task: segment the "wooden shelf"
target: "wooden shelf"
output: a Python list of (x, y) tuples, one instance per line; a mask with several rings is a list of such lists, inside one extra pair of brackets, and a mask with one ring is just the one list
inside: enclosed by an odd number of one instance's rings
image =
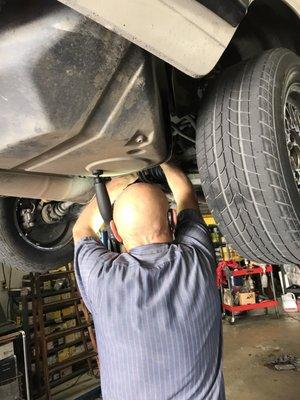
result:
[(50, 388), (53, 388), (70, 380), (89, 371), (89, 368), (87, 367), (83, 368), (82, 368), (75, 371), (71, 374), (67, 375), (64, 377), (51, 382), (50, 383)]
[(71, 297), (73, 298), (60, 300), (54, 302), (43, 304), (42, 306), (44, 310), (45, 311), (46, 311), (52, 308), (52, 307), (56, 308), (55, 307), (77, 302), (81, 300), (81, 297), (79, 296), (75, 296), (77, 297)]
[(72, 270), (68, 270), (70, 271), (62, 271), (50, 273), (43, 274), (39, 276), (39, 280), (41, 281), (54, 280), (60, 278), (64, 276), (67, 276), (71, 274), (74, 274), (74, 271)]
[(84, 361), (92, 357), (96, 357), (97, 355), (97, 353), (93, 351), (88, 351), (70, 358), (62, 362), (59, 362), (49, 366), (49, 373), (53, 373), (57, 371), (68, 367), (73, 365), (74, 364)]
[[(56, 346), (55, 348), (47, 350), (48, 354), (49, 355), (57, 353), (59, 351), (64, 349), (68, 347), (75, 346), (75, 345), (83, 343), (83, 341), (80, 337), (80, 339), (75, 339), (77, 340), (68, 343), (64, 343), (63, 345)], [(89, 342), (90, 341), (86, 342), (89, 343)]]
[[(76, 319), (77, 315), (74, 313), (70, 314), (66, 316), (62, 316), (60, 319), (54, 320), (55, 319), (48, 320), (44, 320), (44, 325), (45, 327), (53, 325), (57, 325), (62, 323), (68, 320), (72, 319)], [(28, 326), (30, 330), (34, 329), (34, 325), (33, 324), (29, 324)], [(80, 310), (80, 315), (82, 318), (82, 313)]]
[(51, 289), (42, 290), (41, 295), (42, 298), (54, 296), (56, 295), (68, 293), (72, 291), (72, 289), (70, 288), (64, 288), (66, 289), (61, 289), (57, 290)]
[[(35, 364), (34, 380), (31, 384), (31, 390), (39, 397), (43, 397), (48, 400), (52, 399), (51, 392), (54, 387), (88, 371), (92, 374), (96, 365), (97, 354), (94, 334), (90, 317), (85, 307), (80, 305), (81, 297), (74, 276), (74, 271), (68, 270), (58, 272), (42, 274), (30, 274), (26, 287), (29, 286), (30, 291), (26, 297), (23, 293), (15, 297), (16, 304), (22, 304), (23, 310), (18, 312), (13, 315), (23, 314), (23, 326), (31, 341), (28, 351), (28, 357), (30, 365)], [(56, 355), (65, 349), (66, 355), (69, 355), (69, 349), (74, 351), (73, 356), (59, 363)], [(64, 282), (62, 286), (56, 286), (59, 290), (54, 290), (54, 282), (59, 279)], [(48, 365), (49, 357), (53, 357), (55, 362), (52, 366)], [(66, 343), (65, 337), (77, 332), (78, 334), (67, 338), (73, 340)], [(45, 319), (52, 316), (50, 311), (58, 311), (52, 314), (59, 318), (53, 319)], [(32, 311), (28, 311), (28, 304), (32, 300)], [(45, 281), (49, 281), (49, 286), (44, 289)], [(32, 315), (33, 320), (29, 322), (29, 314)], [(72, 311), (68, 315), (61, 315), (64, 308), (64, 314)], [(50, 382), (51, 377), (59, 378)], [(49, 341), (55, 341), (49, 346)], [(81, 353), (75, 355), (76, 350)], [(61, 344), (56, 346), (57, 342)]]
[[(63, 289), (56, 290), (54, 289), (45, 289), (41, 290), (41, 296), (42, 298), (54, 296), (56, 295), (68, 293), (72, 291), (72, 289), (70, 288), (65, 288)], [(19, 296), (13, 296), (13, 299), (16, 301), (21, 301), (23, 297)], [(33, 297), (31, 293), (30, 293), (26, 296), (27, 298), (27, 300), (32, 300)], [(77, 291), (76, 292), (77, 294)]]
[(63, 336), (67, 336), (68, 334), (78, 332), (91, 326), (91, 324), (86, 324), (88, 323), (78, 326), (74, 327), (63, 330), (47, 335), (45, 335), (45, 339), (47, 342), (58, 338)]
[[(75, 314), (77, 313), (73, 313), (66, 316), (62, 316), (61, 318), (57, 319), (44, 320), (44, 327), (62, 323), (70, 319), (75, 319), (77, 315)], [(80, 315), (82, 316), (82, 311)]]

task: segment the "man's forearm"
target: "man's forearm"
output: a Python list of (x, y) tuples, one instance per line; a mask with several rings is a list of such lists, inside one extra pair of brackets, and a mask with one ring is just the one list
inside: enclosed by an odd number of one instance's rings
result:
[(85, 237), (97, 237), (97, 230), (96, 226), (99, 222), (99, 228), (101, 225), (101, 218), (95, 197), (83, 210), (80, 215), (74, 226), (73, 231), (73, 235), (74, 243)]
[(198, 201), (192, 185), (190, 181), (186, 175), (177, 167), (171, 164), (166, 163), (161, 165), (166, 177), (167, 181), (172, 192), (174, 196), (175, 201), (177, 205), (177, 213), (185, 209), (194, 209), (200, 214), (199, 210)]

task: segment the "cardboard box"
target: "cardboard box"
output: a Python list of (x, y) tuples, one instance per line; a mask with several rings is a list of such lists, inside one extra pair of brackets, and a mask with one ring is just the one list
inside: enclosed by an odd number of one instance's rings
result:
[(59, 379), (60, 379), (60, 373), (58, 372), (56, 373), (54, 373), (52, 377), (53, 379), (53, 381), (55, 381)]
[(52, 356), (48, 356), (48, 365), (50, 366), (56, 363), (57, 361), (57, 356), (55, 355), (50, 355)]
[(238, 295), (239, 305), (243, 305), (254, 304), (256, 303), (255, 298), (255, 293), (253, 292), (249, 292), (243, 293), (239, 292)]
[(53, 341), (49, 341), (47, 344), (47, 350), (50, 350), (54, 348), (54, 342)]
[(49, 327), (45, 327), (44, 329), (45, 335), (47, 335), (51, 333), (51, 327), (47, 326)]
[(60, 320), (61, 318), (61, 310), (56, 310), (58, 311), (54, 311), (46, 313), (46, 320)]
[(230, 306), (233, 306), (232, 297), (230, 291), (230, 289), (225, 288), (223, 292), (223, 303)]
[(65, 338), (63, 337), (59, 338), (57, 340), (57, 345), (59, 346), (64, 344), (65, 342)]
[(67, 344), (70, 343), (74, 342), (76, 340), (76, 336), (75, 333), (71, 333), (73, 334), (70, 334), (65, 337), (65, 341)]
[(49, 296), (44, 298), (44, 302), (45, 304), (49, 304), (54, 302), (62, 300), (61, 299), (61, 295), (59, 294), (51, 296)]
[(59, 351), (58, 354), (58, 362), (62, 362), (66, 360), (70, 357), (70, 353), (69, 348), (65, 348), (65, 349)]
[(66, 300), (70, 298), (71, 298), (71, 294), (72, 293), (69, 292), (61, 294), (61, 296), (62, 300)]
[(67, 327), (67, 328), (71, 328), (76, 327), (76, 319), (71, 319), (65, 322), (65, 323)]
[(76, 347), (75, 352), (76, 355), (80, 355), (78, 354), (84, 353), (85, 349), (84, 345), (82, 344), (75, 346)]
[(44, 282), (43, 283), (43, 289), (46, 290), (50, 290), (51, 288), (51, 281), (46, 281)]
[(75, 306), (70, 306), (62, 309), (62, 313), (63, 317), (65, 317), (72, 314), (75, 314)]
[(6, 344), (0, 346), (0, 360), (2, 360), (9, 357), (14, 356), (14, 347), (13, 342), (10, 342)]
[(77, 354), (76, 351), (76, 346), (74, 345), (70, 347), (69, 348), (70, 355), (71, 357)]
[(72, 374), (72, 366), (65, 368), (61, 370), (61, 378), (63, 378), (64, 377)]

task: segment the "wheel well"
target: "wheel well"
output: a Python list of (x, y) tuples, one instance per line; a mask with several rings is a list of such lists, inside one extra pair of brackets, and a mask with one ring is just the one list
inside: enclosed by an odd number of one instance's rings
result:
[(300, 55), (300, 43), (299, 39), (300, 23), (300, 18), (287, 3), (282, 0), (254, 0), (251, 4), (247, 14), (237, 29), (233, 37), (222, 56), (214, 68), (210, 73), (198, 80), (190, 77), (179, 71), (175, 68), (171, 68), (173, 97), (174, 105), (174, 113), (179, 116), (182, 116), (189, 113), (196, 113), (199, 108), (199, 101), (204, 98), (207, 92), (207, 88), (213, 83), (215, 79), (224, 69), (241, 61), (249, 59), (254, 57), (269, 49), (281, 47), (287, 48), (299, 55)]
[(229, 65), (235, 64), (237, 62), (254, 57), (265, 50), (278, 47), (284, 47), (289, 49), (300, 55), (300, 44), (299, 40), (300, 20), (299, 16), (294, 12), (290, 6), (281, 0), (254, 0), (249, 9), (247, 14), (239, 26), (229, 45), (223, 55), (220, 61), (223, 68)]

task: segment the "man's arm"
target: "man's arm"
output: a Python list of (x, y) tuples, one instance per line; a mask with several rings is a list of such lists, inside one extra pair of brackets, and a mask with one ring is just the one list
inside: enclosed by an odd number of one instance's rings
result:
[(161, 166), (165, 174), (168, 183), (173, 193), (177, 206), (178, 219), (175, 234), (175, 241), (178, 243), (185, 244), (199, 250), (205, 257), (209, 261), (210, 265), (214, 265), (215, 259), (214, 250), (211, 241), (209, 232), (201, 216), (196, 195), (194, 191), (191, 183), (184, 173), (178, 168), (170, 164), (162, 164)]
[(165, 175), (170, 188), (174, 196), (175, 201), (177, 205), (177, 214), (184, 210), (189, 209), (195, 210), (198, 214), (200, 219), (200, 215), (199, 208), (197, 198), (192, 185), (190, 181), (186, 175), (177, 167), (173, 165), (168, 163), (163, 163), (161, 167)]
[[(103, 222), (98, 209), (96, 198), (94, 198), (84, 209), (78, 219), (73, 229), (73, 235), (75, 244), (74, 261), (74, 268), (78, 286), (85, 304), (91, 312), (95, 312), (93, 305), (97, 303), (97, 297), (99, 294), (99, 275), (106, 262), (113, 262), (117, 254), (110, 252), (97, 237), (97, 233)], [(136, 180), (136, 176), (132, 175), (123, 177), (115, 178), (108, 183), (107, 188), (112, 204), (118, 196), (128, 185)]]
[[(92, 237), (97, 238), (97, 234), (103, 222), (103, 220), (100, 214), (97, 203), (97, 199), (94, 197), (81, 213), (77, 221), (74, 226), (73, 231), (73, 238), (75, 243), (86, 237)], [(113, 203), (122, 191), (130, 184), (134, 182), (138, 177), (134, 174), (123, 176), (111, 179), (107, 184), (107, 188), (111, 203)]]

